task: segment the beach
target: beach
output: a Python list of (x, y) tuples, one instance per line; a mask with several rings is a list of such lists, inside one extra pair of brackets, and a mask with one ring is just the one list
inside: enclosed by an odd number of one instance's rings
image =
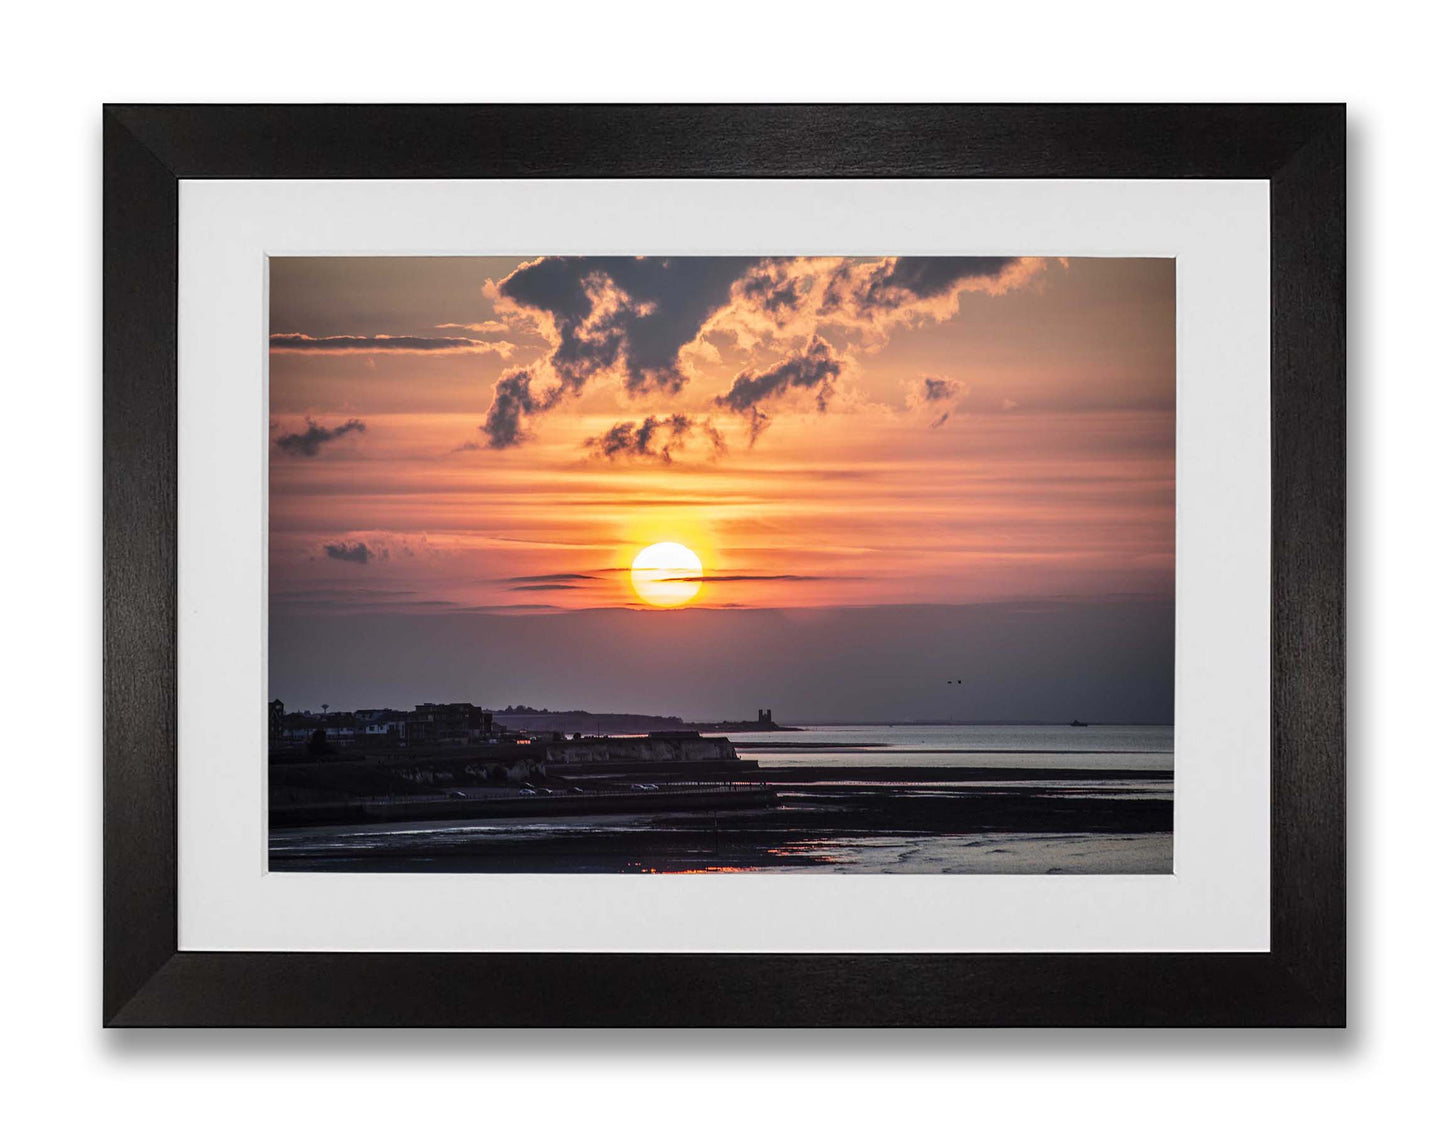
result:
[[(753, 788), (768, 801), (709, 804), (692, 795), (684, 805), (667, 794), (681, 787), (672, 764), (634, 765), (628, 773), (627, 812), (601, 813), (596, 794), (537, 798), (502, 817), (436, 817), (326, 825), (272, 826), (270, 862), (273, 871), (708, 873), (1156, 874), (1172, 872), (1173, 728), (1127, 725), (895, 725), (807, 726), (785, 732), (728, 733), (740, 758), (716, 790)], [(595, 786), (604, 765), (555, 769), (558, 782)]]

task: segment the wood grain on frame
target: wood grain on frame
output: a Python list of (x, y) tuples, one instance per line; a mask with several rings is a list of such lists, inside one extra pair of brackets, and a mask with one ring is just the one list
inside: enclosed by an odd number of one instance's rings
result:
[[(107, 1025), (634, 1026), (640, 1025), (1335, 1026), (1344, 1024), (1344, 107), (1336, 105), (1112, 106), (109, 106), (104, 113), (105, 976), (102, 1017)], [(1271, 180), (1273, 474), (1271, 951), (1267, 954), (777, 955), (238, 953), (176, 951), (176, 284), (179, 178), (718, 177), (1256, 178)]]

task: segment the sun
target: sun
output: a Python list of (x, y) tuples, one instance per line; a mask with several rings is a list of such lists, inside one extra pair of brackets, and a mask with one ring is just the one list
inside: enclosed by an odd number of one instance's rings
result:
[(698, 555), (682, 544), (671, 542), (663, 542), (650, 545), (639, 552), (631, 564), (631, 580), (636, 593), (645, 602), (657, 607), (679, 607), (691, 601), (701, 590), (702, 565)]

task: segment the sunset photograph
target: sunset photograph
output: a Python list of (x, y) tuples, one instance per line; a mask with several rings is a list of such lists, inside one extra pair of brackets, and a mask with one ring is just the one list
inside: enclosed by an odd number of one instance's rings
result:
[(1167, 257), (272, 257), (269, 261), (269, 688), (270, 868), (293, 871), (453, 872), (1118, 874), (1172, 872), (1175, 559), (1175, 263)]

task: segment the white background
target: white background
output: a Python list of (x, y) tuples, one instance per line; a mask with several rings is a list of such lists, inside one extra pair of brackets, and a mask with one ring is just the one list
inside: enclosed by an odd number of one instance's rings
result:
[[(1412, 3), (1330, 10), (1223, 0), (1208, 7), (1123, 3), (869, 8), (757, 5), (544, 5), (533, 9), (470, 4), (308, 5), (259, 1), (244, 6), (129, 3), (98, 8), (28, 5), (9, 16), (3, 105), (6, 166), (4, 309), (12, 350), (5, 366), (3, 599), (11, 791), (4, 821), (10, 916), (4, 933), (6, 1110), (23, 1121), (216, 1124), (434, 1122), (441, 1116), (502, 1122), (853, 1122), (907, 1125), (910, 1120), (1091, 1124), (1145, 1116), (1185, 1125), (1289, 1119), (1307, 1123), (1387, 1122), (1438, 1107), (1440, 795), (1441, 470), (1440, 237), (1437, 44)], [(393, 100), (1349, 100), (1350, 125), (1350, 818), (1350, 1031), (757, 1033), (103, 1032), (99, 1029), (100, 102), (107, 100)]]

